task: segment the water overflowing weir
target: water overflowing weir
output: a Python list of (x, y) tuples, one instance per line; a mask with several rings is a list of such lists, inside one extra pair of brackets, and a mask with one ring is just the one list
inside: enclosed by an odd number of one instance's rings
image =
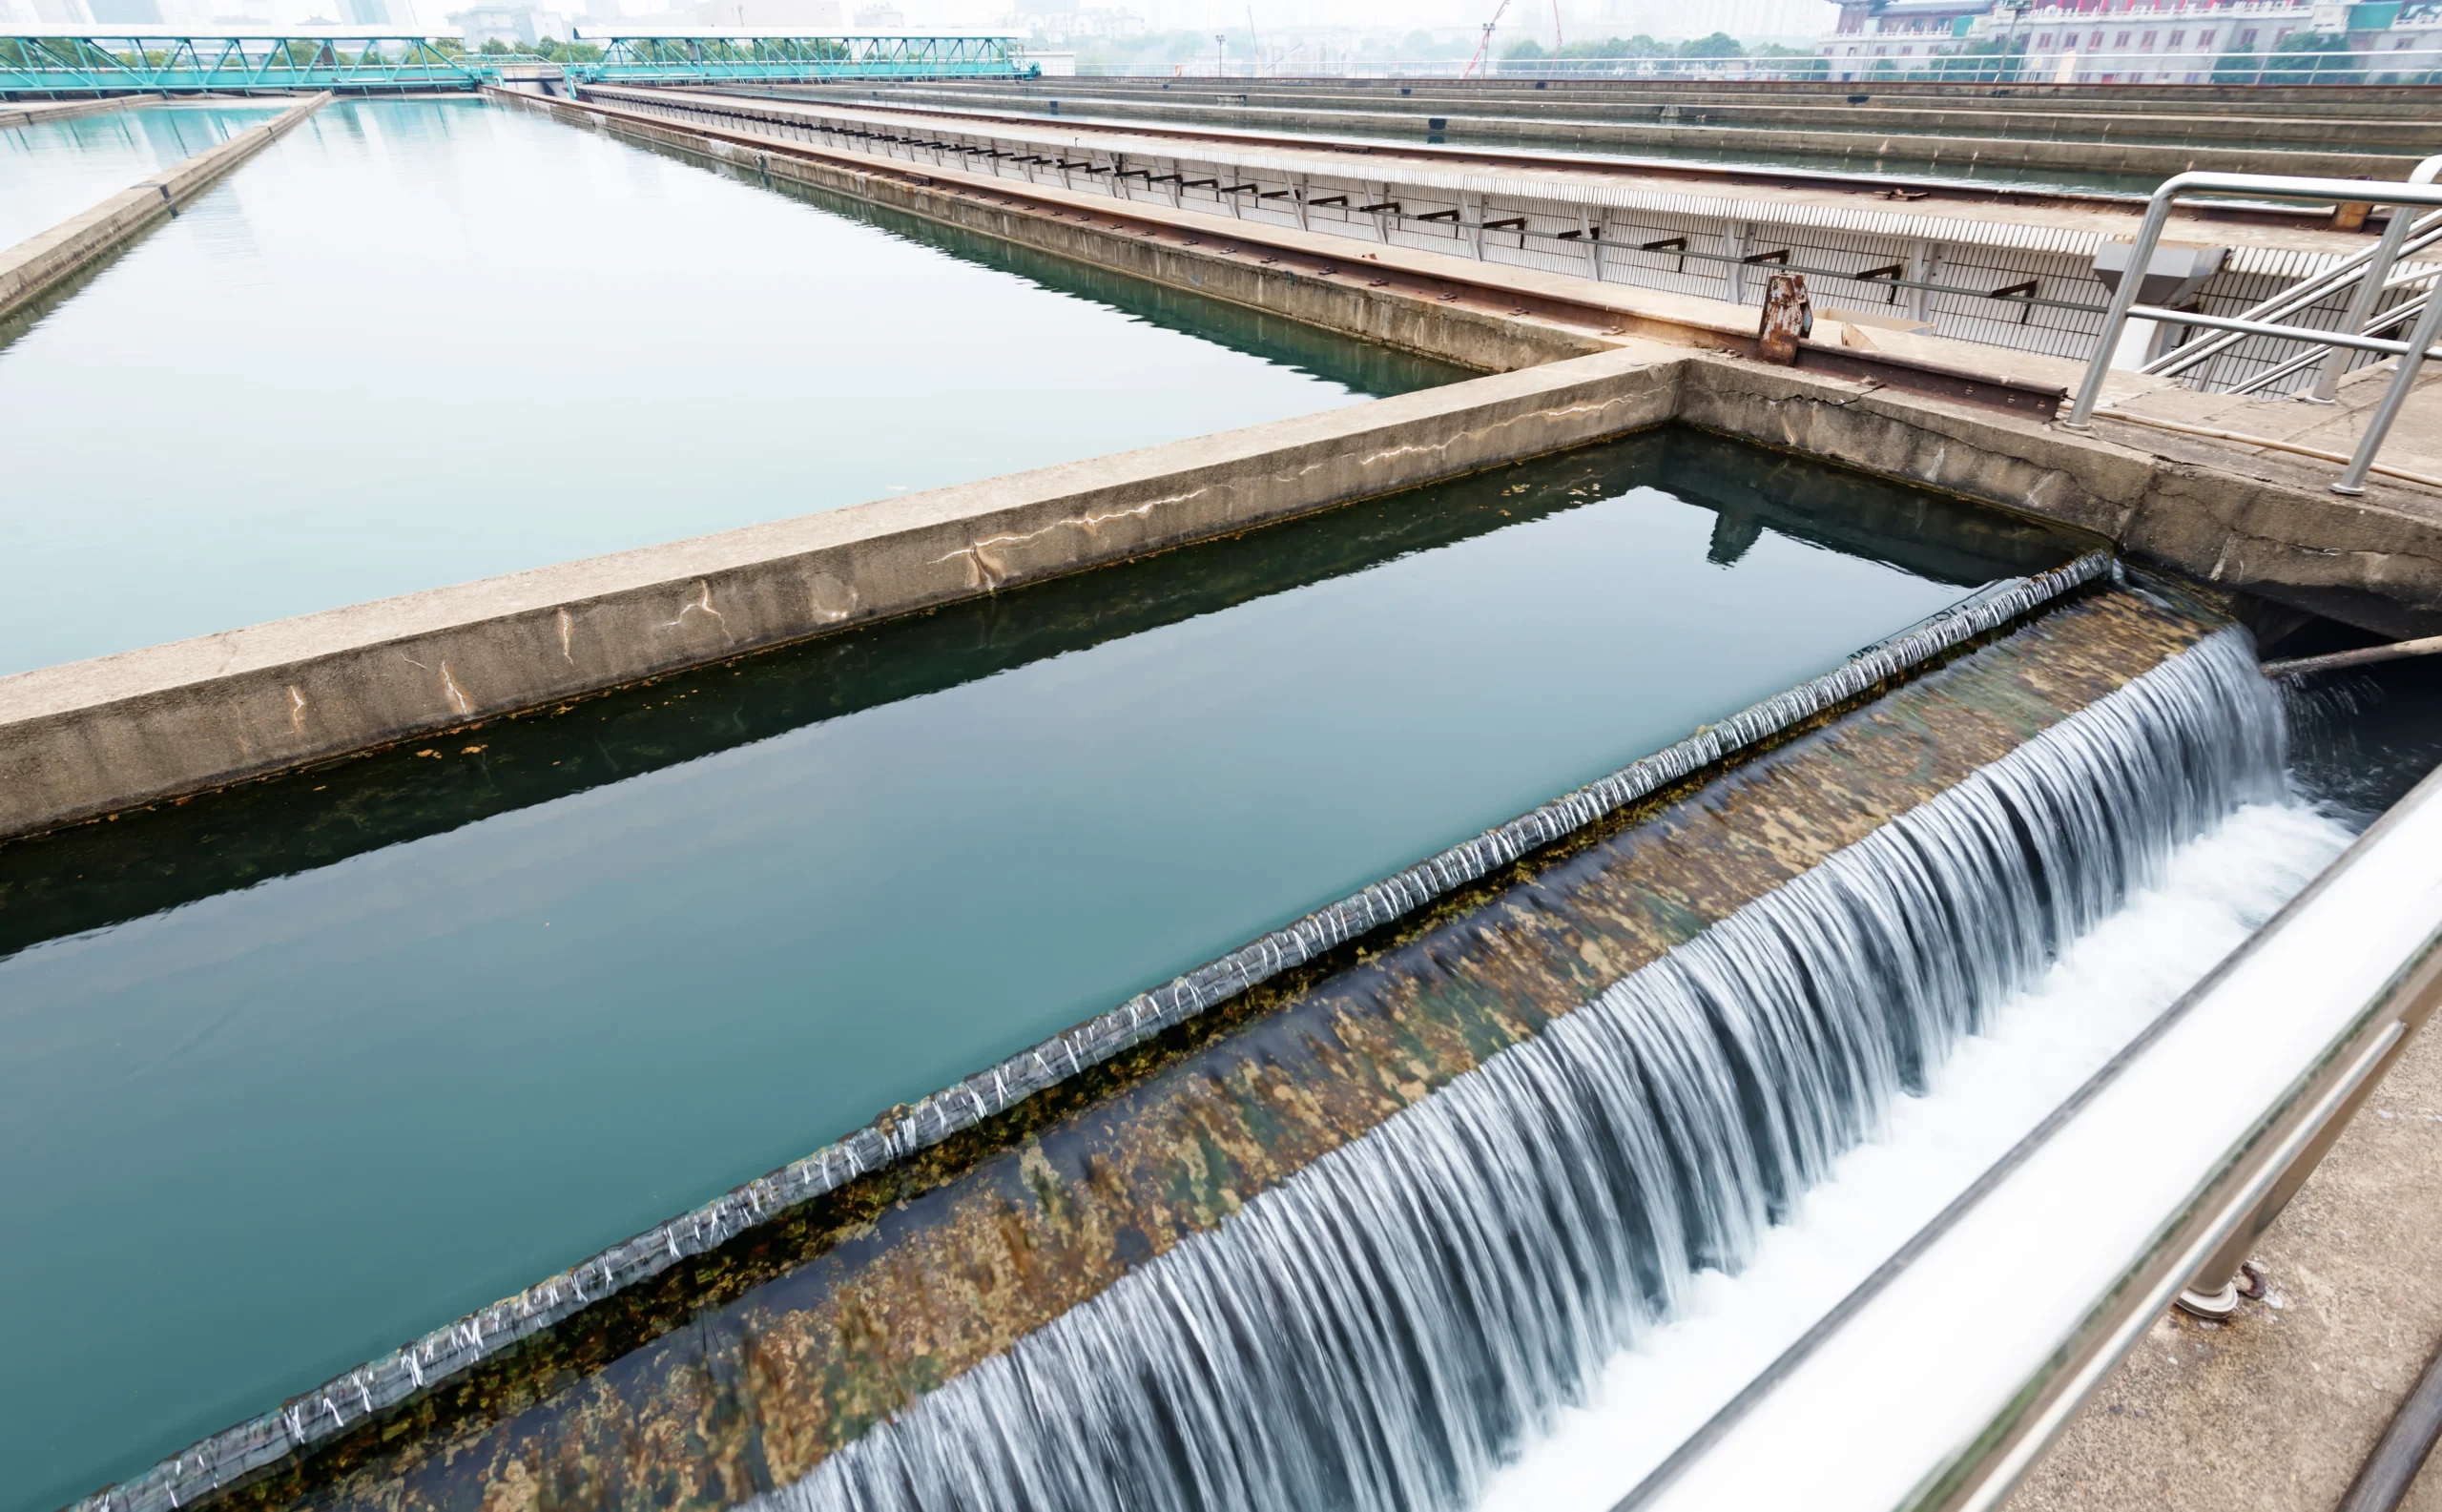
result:
[(2214, 635), (1734, 915), (1258, 1198), (1212, 1233), (1192, 1238), (876, 1429), (757, 1507), (769, 1512), (874, 1512), (887, 1508), (1455, 1508), (1468, 1504), (1521, 1439), (1583, 1392), (1602, 1361), (1677, 1303), (1697, 1269), (1739, 1267), (1764, 1229), (1994, 1006), (2157, 874), (2174, 848), (2245, 801), (2276, 797), (2284, 782), (2282, 715), (2241, 632)]

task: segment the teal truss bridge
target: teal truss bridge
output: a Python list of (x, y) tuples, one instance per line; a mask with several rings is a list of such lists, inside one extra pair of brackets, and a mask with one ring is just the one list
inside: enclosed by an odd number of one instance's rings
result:
[(714, 30), (584, 32), (554, 60), (525, 53), (466, 51), (457, 39), (328, 28), (265, 28), (239, 33), (150, 26), (0, 25), (0, 97), (71, 97), (131, 93), (191, 94), (324, 91), (363, 93), (472, 90), (507, 77), (636, 83), (778, 82), (841, 78), (1024, 77), (1034, 73), (1015, 37), (984, 34), (880, 35)]

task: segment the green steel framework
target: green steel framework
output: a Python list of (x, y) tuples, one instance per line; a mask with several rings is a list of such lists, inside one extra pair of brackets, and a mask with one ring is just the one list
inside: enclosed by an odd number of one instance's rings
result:
[(604, 36), (598, 59), (552, 61), (528, 55), (463, 52), (424, 36), (373, 34), (355, 36), (110, 34), (100, 30), (78, 35), (0, 30), (0, 96), (332, 91), (337, 93), (471, 92), (513, 68), (525, 74), (558, 72), (576, 82), (685, 83), (745, 80), (777, 81), (850, 77), (1024, 76), (1031, 73), (1013, 38), (968, 36)]
[(599, 60), (563, 63), (567, 75), (580, 82), (676, 83), (714, 80), (779, 80), (852, 77), (1025, 76), (1038, 71), (1022, 60), (1017, 38), (995, 36), (623, 36), (614, 32), (584, 38), (603, 45)]

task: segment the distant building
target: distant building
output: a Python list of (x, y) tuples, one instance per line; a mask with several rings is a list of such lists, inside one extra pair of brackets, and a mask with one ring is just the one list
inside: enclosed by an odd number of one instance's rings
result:
[(2355, 4), (2320, 0), (2070, 0), (2066, 3), (1997, 5), (1991, 0), (1842, 0), (1838, 30), (1823, 46), (1832, 78), (1862, 79), (1923, 72), (1934, 58), (2009, 52), (2017, 77), (2063, 82), (2201, 82), (2245, 73), (2232, 59), (2263, 59), (2302, 32), (2345, 37), (2351, 70), (2381, 73), (2386, 54), (2399, 54), (2396, 72), (2423, 74), (2442, 68), (2442, 0), (2410, 0), (2397, 4)]
[(854, 29), (859, 31), (881, 34), (903, 34), (907, 27), (904, 12), (892, 5), (877, 5), (857, 8), (852, 17)]
[(495, 41), (515, 49), (531, 49), (546, 36), (566, 41), (572, 34), (572, 24), (566, 14), (522, 4), (518, 5), (480, 6), (447, 15), (447, 23), (460, 31), (467, 47), (474, 50)]
[(1102, 38), (1125, 40), (1144, 35), (1148, 26), (1142, 15), (1123, 8), (1055, 9), (1006, 15), (994, 24), (994, 31), (1041, 38), (1056, 46), (1081, 40)]

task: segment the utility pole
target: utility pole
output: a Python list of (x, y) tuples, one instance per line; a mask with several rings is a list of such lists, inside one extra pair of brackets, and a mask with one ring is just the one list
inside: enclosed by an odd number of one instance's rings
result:
[(1216, 33), (1216, 77), (1226, 77), (1226, 33)]

